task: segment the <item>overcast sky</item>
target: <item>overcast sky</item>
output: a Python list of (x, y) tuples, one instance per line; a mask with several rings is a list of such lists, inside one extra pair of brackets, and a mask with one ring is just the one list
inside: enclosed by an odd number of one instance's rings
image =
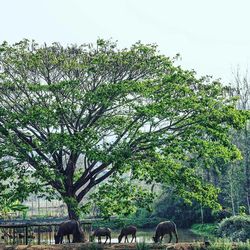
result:
[(200, 75), (213, 75), (215, 79), (220, 78), (225, 84), (233, 79), (231, 71), (239, 65), (244, 72), (250, 64), (250, 0), (0, 0), (0, 43), (5, 40), (11, 43), (17, 42), (24, 38), (33, 39), (40, 43), (44, 42), (49, 43), (56, 41), (64, 44), (94, 42), (99, 38), (118, 40), (120, 47), (127, 47), (139, 40), (145, 43), (157, 43), (161, 52), (171, 57), (177, 53), (181, 54), (182, 60), (177, 63), (188, 69), (193, 69)]

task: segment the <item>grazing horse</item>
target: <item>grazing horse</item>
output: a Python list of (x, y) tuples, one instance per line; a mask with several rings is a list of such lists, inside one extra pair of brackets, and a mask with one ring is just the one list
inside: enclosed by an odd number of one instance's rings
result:
[(60, 242), (62, 245), (63, 237), (63, 236), (67, 235), (67, 237), (70, 244), (70, 234), (74, 235), (73, 236), (73, 243), (76, 242), (84, 242), (84, 239), (82, 230), (78, 221), (74, 220), (69, 220), (60, 224), (59, 227), (57, 234), (56, 233), (54, 237), (55, 239), (55, 244), (59, 244)]

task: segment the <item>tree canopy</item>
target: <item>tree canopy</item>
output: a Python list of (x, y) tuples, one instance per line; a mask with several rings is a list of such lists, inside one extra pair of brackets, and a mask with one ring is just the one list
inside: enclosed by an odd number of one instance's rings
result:
[(226, 95), (224, 88), (219, 81), (213, 81), (208, 77), (197, 78), (194, 71), (184, 70), (175, 64), (175, 60), (159, 53), (156, 45), (137, 43), (128, 48), (119, 49), (117, 43), (100, 39), (95, 44), (90, 44), (62, 46), (58, 43), (40, 45), (32, 41), (24, 40), (11, 46), (5, 41), (0, 47), (0, 165), (4, 169), (8, 166), (12, 171), (22, 168), (24, 172), (28, 171), (41, 187), (50, 186), (59, 193), (67, 205), (70, 218), (77, 218), (77, 206), (93, 187), (115, 174), (131, 173), (132, 178), (152, 182), (167, 183), (177, 187), (178, 193), (187, 199), (196, 199), (203, 203), (211, 206), (215, 205), (217, 190), (203, 183), (196, 170), (198, 165), (208, 169), (217, 158), (228, 161), (240, 158), (240, 152), (231, 142), (228, 131), (232, 128), (241, 128), (245, 121), (244, 111), (235, 110), (235, 100)]

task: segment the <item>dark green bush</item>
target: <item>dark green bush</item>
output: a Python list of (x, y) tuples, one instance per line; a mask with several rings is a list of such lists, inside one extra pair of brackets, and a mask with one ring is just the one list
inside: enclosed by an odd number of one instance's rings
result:
[(132, 217), (130, 218), (118, 218), (110, 220), (98, 220), (92, 223), (93, 228), (102, 227), (108, 227), (112, 229), (119, 229), (127, 225), (133, 225), (138, 227), (139, 228), (155, 228), (159, 222), (166, 220), (165, 218), (154, 217), (148, 218), (138, 218)]
[(195, 233), (196, 234), (203, 236), (209, 237), (213, 237), (216, 236), (218, 227), (218, 224), (216, 223), (210, 223), (208, 224), (193, 224), (191, 228), (191, 231)]
[[(196, 202), (194, 200), (192, 205), (185, 203), (185, 201), (176, 196), (170, 192), (170, 194), (167, 194), (160, 199), (156, 204), (155, 207), (154, 212), (153, 214), (157, 217), (165, 218), (165, 220), (171, 220), (175, 222), (178, 228), (187, 228), (191, 227), (192, 224), (196, 223), (200, 223), (202, 222), (201, 215), (201, 205)], [(212, 223), (216, 221), (216, 217), (213, 214), (211, 209), (209, 208), (205, 208), (204, 206), (203, 211), (203, 223)]]
[(146, 243), (143, 241), (144, 242), (140, 242), (136, 244), (136, 250), (149, 250), (150, 249), (150, 245)]
[(229, 238), (234, 241), (245, 241), (248, 239), (250, 239), (250, 216), (246, 216), (235, 216), (228, 218), (224, 219), (221, 223), (219, 223), (218, 231), (217, 232), (219, 236), (225, 238), (223, 237)]
[[(208, 250), (249, 250), (250, 248), (250, 243), (249, 241), (245, 242), (231, 242), (230, 240), (226, 239), (218, 239), (215, 241), (210, 243), (212, 244), (205, 249)], [(196, 248), (197, 250), (201, 248)]]

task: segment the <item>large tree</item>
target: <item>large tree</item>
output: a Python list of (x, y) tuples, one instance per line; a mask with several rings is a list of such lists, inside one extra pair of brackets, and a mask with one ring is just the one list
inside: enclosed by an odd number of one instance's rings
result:
[(40, 185), (54, 187), (67, 205), (70, 218), (78, 218), (77, 206), (93, 187), (102, 182), (112, 175), (130, 172), (131, 176), (149, 182), (155, 181), (169, 183), (176, 186), (181, 195), (191, 199), (195, 198), (206, 204), (211, 204), (216, 196), (216, 191), (209, 185), (203, 185), (195, 170), (196, 165), (209, 167), (217, 156), (226, 160), (232, 160), (240, 157), (240, 153), (230, 140), (227, 133), (232, 127), (237, 128), (243, 125), (245, 118), (244, 113), (236, 110), (234, 100), (225, 97), (222, 85), (216, 81), (212, 81), (209, 77), (197, 78), (195, 72), (184, 70), (174, 64), (174, 60), (160, 54), (155, 45), (134, 44), (128, 49), (118, 49), (116, 43), (99, 39), (96, 44), (72, 45), (65, 47), (57, 43), (48, 46), (45, 44), (40, 46), (33, 41), (24, 40), (13, 45), (4, 42), (0, 47), (0, 157), (4, 162), (1, 166), (12, 166), (13, 172), (21, 168), (32, 171), (32, 178), (38, 180)]

